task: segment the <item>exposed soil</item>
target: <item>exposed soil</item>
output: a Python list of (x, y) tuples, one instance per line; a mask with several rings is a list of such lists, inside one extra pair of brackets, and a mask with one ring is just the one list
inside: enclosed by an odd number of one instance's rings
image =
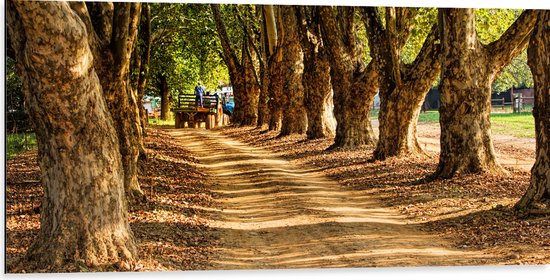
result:
[[(368, 162), (372, 155), (372, 148), (346, 150), (324, 151), (334, 142), (329, 139), (306, 141), (304, 136), (277, 137), (276, 133), (249, 127), (230, 127), (221, 129), (218, 133), (240, 140), (248, 145), (268, 150), (267, 154), (280, 157), (302, 167), (317, 170), (335, 181), (355, 199), (365, 197), (378, 200), (380, 207), (387, 207), (403, 215), (409, 224), (416, 224), (419, 229), (449, 240), (452, 248), (465, 249), (474, 249), (485, 258), (490, 255), (485, 264), (550, 264), (550, 217), (542, 215), (527, 215), (514, 211), (513, 206), (525, 191), (529, 184), (529, 168), (524, 167), (534, 162), (534, 141), (506, 136), (495, 135), (495, 147), (500, 162), (511, 162), (522, 160), (523, 164), (504, 165), (510, 173), (506, 175), (490, 175), (486, 174), (468, 175), (449, 180), (441, 180), (429, 183), (421, 183), (421, 179), (435, 171), (437, 165), (438, 155), (437, 150), (428, 148), (429, 157), (400, 159), (393, 158), (383, 162)], [(438, 143), (438, 126), (422, 124), (419, 127), (420, 142), (426, 143), (423, 139)], [(464, 262), (474, 265), (485, 263), (473, 258)]]
[[(439, 130), (435, 125), (419, 124), (420, 141), (430, 156), (423, 158), (392, 159), (382, 162), (368, 162), (373, 149), (324, 151), (333, 143), (330, 139), (306, 141), (304, 136), (277, 137), (276, 133), (248, 127), (228, 127), (214, 130), (194, 129), (150, 129), (146, 145), (149, 156), (142, 167), (140, 184), (149, 201), (132, 207), (129, 214), (132, 229), (138, 241), (140, 262), (132, 265), (131, 270), (142, 271), (232, 269), (461, 265), (550, 264), (550, 217), (516, 213), (512, 207), (529, 185), (529, 170), (534, 160), (534, 140), (495, 135), (495, 149), (501, 162), (511, 173), (507, 175), (469, 175), (454, 179), (424, 183), (418, 181), (434, 171), (437, 163)], [(6, 201), (6, 247), (8, 272), (24, 272), (24, 253), (36, 236), (39, 228), (39, 210), (42, 190), (35, 152), (26, 152), (7, 162)], [(68, 265), (63, 271), (85, 271), (98, 269)], [(101, 270), (121, 270), (115, 267)]]
[(171, 130), (170, 134), (181, 141), (197, 158), (216, 184), (213, 190), (220, 195), (220, 211), (211, 216), (210, 226), (216, 229), (221, 242), (218, 255), (213, 260), (213, 269), (311, 268), (330, 267), (404, 266), (435, 265), (456, 265), (495, 261), (494, 257), (480, 252), (454, 248), (443, 240), (423, 232), (415, 225), (409, 225), (403, 215), (391, 209), (380, 207), (378, 201), (359, 191), (344, 188), (336, 182), (327, 178), (317, 169), (303, 168), (299, 165), (270, 155), (269, 151), (261, 148), (254, 148), (212, 131), (194, 130)]

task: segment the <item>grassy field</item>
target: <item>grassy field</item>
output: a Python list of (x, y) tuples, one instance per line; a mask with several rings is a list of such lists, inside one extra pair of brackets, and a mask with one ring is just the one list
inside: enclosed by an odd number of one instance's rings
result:
[[(501, 112), (493, 112), (491, 115), (491, 127), (493, 133), (516, 136), (516, 137), (531, 138), (535, 138), (535, 132), (534, 119), (531, 112), (514, 113), (508, 112), (505, 113)], [(418, 122), (423, 123), (439, 123), (439, 112), (435, 110), (420, 113)], [(374, 120), (378, 118), (379, 110), (372, 110), (371, 117)]]
[(495, 133), (504, 134), (511, 134), (516, 137), (535, 138), (535, 129), (534, 118), (531, 112), (528, 113), (504, 114), (491, 114), (492, 131)]
[[(534, 119), (531, 112), (527, 112), (523, 113), (491, 113), (491, 127), (493, 133), (511, 135), (518, 137), (531, 138), (535, 137)], [(421, 113), (419, 117), (419, 122), (435, 123), (439, 122), (439, 111), (428, 111), (424, 113)]]
[(164, 121), (166, 120), (162, 120), (155, 118), (149, 118), (148, 121), (149, 125), (155, 125), (164, 126), (166, 125), (173, 126), (175, 125), (175, 121), (173, 117), (169, 118), (171, 119)]
[(13, 133), (7, 133), (6, 136), (6, 156), (8, 160), (12, 158), (19, 153), (26, 151), (31, 150), (35, 148), (37, 144), (36, 137), (34, 133), (19, 133), (15, 134)]

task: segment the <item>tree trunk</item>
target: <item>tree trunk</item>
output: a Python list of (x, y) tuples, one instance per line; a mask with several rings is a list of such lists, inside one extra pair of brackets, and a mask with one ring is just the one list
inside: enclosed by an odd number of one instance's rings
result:
[(334, 137), (335, 124), (330, 120), (334, 118), (331, 106), (332, 96), (332, 92), (330, 76), (330, 63), (324, 58), (317, 54), (304, 54), (304, 69), (303, 80), (304, 86), (308, 128), (307, 129), (307, 139), (316, 139), (328, 137)]
[(335, 143), (329, 148), (354, 148), (364, 146), (372, 146), (376, 144), (376, 138), (372, 128), (370, 114), (377, 90), (377, 76), (376, 71), (371, 63), (361, 79), (355, 79), (352, 71), (342, 73), (332, 70), (331, 74), (334, 92), (334, 113), (337, 123), (336, 130)]
[(531, 170), (531, 176), (530, 185), (528, 189), (516, 206), (517, 208), (521, 209), (541, 207), (539, 204), (545, 203), (546, 208), (550, 208), (550, 55), (550, 30), (548, 27), (550, 24), (550, 11), (543, 11), (540, 15), (531, 39), (528, 50), (528, 63), (533, 75), (535, 91), (535, 103), (533, 111), (533, 115), (535, 119), (536, 143), (536, 161)]
[(474, 22), (474, 9), (450, 9), (443, 11), (444, 34), (440, 35), (443, 39), (442, 66), (440, 93), (440, 100), (441, 148), (440, 161), (436, 174), (442, 178), (449, 178), (461, 173), (492, 172), (504, 171), (495, 157), (490, 128), (490, 96), (492, 81), (489, 76), (485, 63), (488, 58), (483, 56), (483, 52), (478, 51)]
[(232, 123), (239, 125), (243, 125), (245, 117), (245, 113), (244, 108), (245, 110), (246, 91), (246, 87), (243, 67), (239, 67), (239, 72), (230, 75), (230, 79), (231, 79), (234, 98), (234, 108), (233, 113), (231, 119)]
[(270, 98), (272, 94), (270, 91), (273, 76), (271, 72), (274, 55), (277, 42), (277, 33), (274, 9), (273, 5), (264, 5), (262, 8), (262, 26), (261, 30), (262, 44), (262, 51), (264, 59), (264, 65), (261, 77), (262, 84), (260, 94), (258, 106), (258, 118), (257, 127), (261, 128), (266, 124), (271, 128), (271, 116), (270, 112), (271, 102)]
[(167, 80), (167, 76), (161, 75), (159, 80), (160, 80), (161, 105), (161, 112), (160, 119), (163, 120), (169, 120), (169, 116), (170, 116), (169, 112), (170, 104), (169, 106), (170, 101), (168, 84)]
[(322, 42), (320, 21), (321, 19), (318, 15), (319, 11), (317, 7), (308, 7), (302, 6), (295, 8), (298, 17), (299, 27), (298, 29), (301, 40), (301, 46), (303, 51), (304, 69), (302, 80), (304, 88), (304, 99), (308, 125), (306, 134), (308, 139), (315, 139), (327, 137), (334, 137), (336, 124), (334, 119), (333, 110), (332, 89), (330, 77), (330, 64), (327, 58)]
[(270, 75), (269, 90), (268, 88), (269, 99), (268, 106), (270, 115), (269, 126), (269, 131), (276, 131), (281, 128), (282, 114), (282, 99), (283, 89), (282, 60), (282, 53), (281, 48), (277, 47), (274, 55), (270, 59), (268, 66)]
[(89, 63), (93, 57), (85, 37), (87, 33), (81, 20), (73, 12), (67, 3), (55, 2), (10, 2), (8, 4), (8, 26), (14, 49), (18, 52), (17, 60), (23, 76), (27, 109), (33, 120), (38, 142), (39, 160), (45, 192), (41, 209), (41, 224), (38, 237), (29, 249), (26, 256), (37, 264), (37, 269), (44, 268), (51, 270), (69, 263), (83, 262), (88, 265), (109, 265), (117, 262), (134, 260), (136, 253), (135, 241), (128, 223), (122, 162), (118, 148), (119, 144), (113, 122), (106, 105), (99, 80), (93, 65)]
[(483, 172), (496, 173), (502, 173), (506, 172), (497, 161), (495, 157), (490, 127), (491, 95), (491, 87), (494, 80), (506, 64), (526, 47), (529, 35), (532, 30), (537, 12), (531, 11), (522, 14), (500, 39), (486, 46), (482, 45), (477, 39), (475, 28), (475, 22), (474, 9), (440, 9), (443, 32), (440, 36), (442, 41), (441, 74), (440, 99), (441, 149), (439, 165), (432, 178), (449, 178), (458, 174)]
[(326, 48), (331, 66), (331, 77), (334, 93), (334, 114), (337, 121), (335, 143), (329, 148), (354, 148), (367, 145), (372, 146), (377, 142), (371, 124), (370, 113), (378, 85), (378, 76), (372, 61), (366, 68), (362, 59), (362, 49), (360, 43), (355, 37), (355, 26), (354, 22), (355, 12), (354, 7), (338, 7), (338, 19), (335, 15), (333, 8), (321, 6), (320, 10), (323, 40)]
[(304, 106), (304, 90), (302, 82), (303, 68), (303, 56), (301, 48), (299, 35), (297, 30), (298, 26), (294, 7), (290, 6), (281, 6), (282, 20), (281, 24), (284, 30), (282, 41), (282, 50), (283, 54), (282, 69), (284, 77), (283, 84), (284, 93), (283, 104), (283, 114), (281, 126), (280, 136), (284, 136), (292, 134), (302, 134), (306, 132), (307, 126), (306, 112)]
[(101, 2), (93, 3), (71, 2), (70, 5), (74, 12), (79, 16), (87, 30), (88, 38), (88, 43), (94, 56), (94, 67), (99, 76), (105, 99), (114, 122), (119, 139), (120, 149), (124, 171), (124, 181), (128, 198), (131, 202), (146, 199), (139, 186), (137, 178), (137, 164), (141, 139), (138, 131), (135, 126), (135, 121), (139, 118), (135, 115), (139, 110), (132, 94), (129, 76), (129, 67), (131, 55), (137, 34), (141, 9), (141, 3), (115, 3)]
[(147, 114), (143, 105), (143, 99), (147, 83), (149, 76), (149, 71), (151, 48), (151, 18), (150, 3), (144, 3), (143, 10), (143, 14), (144, 18), (142, 18), (140, 32), (140, 37), (143, 42), (143, 44), (139, 50), (142, 51), (137, 90), (138, 105), (140, 109), (139, 113), (140, 113), (141, 122), (142, 126), (143, 136), (146, 136), (146, 129), (148, 118)]
[(377, 160), (383, 160), (388, 157), (397, 156), (409, 156), (422, 154), (423, 152), (417, 140), (417, 122), (424, 96), (428, 92), (423, 90), (415, 91), (413, 84), (395, 89), (384, 101), (381, 97), (381, 104), (379, 116), (379, 141), (372, 157)]
[(378, 8), (365, 7), (363, 9), (369, 43), (373, 60), (376, 65), (380, 81), (380, 86), (379, 137), (377, 145), (372, 158), (380, 161), (393, 156), (407, 156), (424, 154), (417, 140), (416, 129), (417, 121), (424, 98), (440, 70), (440, 63), (438, 59), (440, 52), (439, 44), (436, 44), (438, 27), (433, 25), (431, 32), (425, 40), (422, 48), (414, 61), (408, 66), (401, 61), (400, 53), (406, 42), (411, 30), (415, 12), (408, 8), (386, 8), (386, 28), (384, 28)]
[(262, 81), (258, 101), (258, 117), (256, 127), (261, 128), (269, 122), (268, 100), (269, 80), (270, 80), (269, 67), (266, 66), (260, 76)]
[(240, 125), (256, 125), (258, 116), (258, 102), (260, 91), (260, 89), (256, 81), (254, 71), (254, 62), (250, 59), (254, 59), (256, 57), (250, 51), (248, 42), (243, 42), (243, 52), (247, 52), (251, 56), (245, 55), (243, 58), (243, 67), (244, 85), (245, 89), (242, 93), (242, 108), (243, 118)]

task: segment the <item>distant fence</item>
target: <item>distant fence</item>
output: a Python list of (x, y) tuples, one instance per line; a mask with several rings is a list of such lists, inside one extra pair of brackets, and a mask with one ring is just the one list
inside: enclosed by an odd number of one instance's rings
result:
[(534, 105), (534, 97), (523, 97), (519, 95), (515, 97), (514, 96), (512, 104), (514, 114), (515, 113), (526, 112), (531, 111)]
[(506, 99), (504, 98), (491, 99), (492, 110), (497, 111), (512, 112), (516, 113), (529, 112), (532, 110), (534, 103), (534, 97), (523, 97), (522, 95), (518, 95), (511, 98), (511, 102), (506, 102)]

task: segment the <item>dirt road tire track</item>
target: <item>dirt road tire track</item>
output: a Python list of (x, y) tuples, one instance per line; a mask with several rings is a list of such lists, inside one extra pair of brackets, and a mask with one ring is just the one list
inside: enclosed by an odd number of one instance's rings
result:
[(268, 151), (252, 147), (227, 137), (216, 131), (200, 129), (168, 129), (169, 133), (191, 151), (211, 178), (213, 191), (218, 192), (220, 209), (213, 209), (210, 213), (210, 226), (216, 228), (220, 245), (212, 262), (212, 269), (260, 269), (293, 268), (360, 267), (472, 265), (487, 264), (499, 264), (497, 258), (480, 251), (471, 251), (452, 248), (451, 243), (436, 236), (423, 232), (420, 225), (408, 223), (404, 216), (389, 208), (383, 208), (378, 201), (364, 194), (346, 189), (337, 183), (323, 176), (319, 170), (300, 166), (270, 155)]

